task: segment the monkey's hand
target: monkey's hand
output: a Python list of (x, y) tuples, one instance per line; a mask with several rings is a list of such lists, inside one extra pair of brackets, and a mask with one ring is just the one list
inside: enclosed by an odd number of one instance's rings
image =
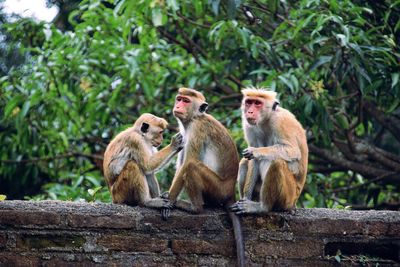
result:
[(167, 199), (169, 199), (169, 193), (170, 192), (167, 191), (163, 192), (160, 196), (160, 198)]
[(174, 135), (171, 140), (171, 145), (174, 149), (179, 150), (181, 150), (184, 146), (183, 136), (179, 133), (178, 133)]
[(252, 147), (247, 147), (249, 148), (244, 149), (242, 153), (243, 157), (247, 159), (247, 160), (251, 160), (255, 158), (254, 152), (256, 148)]

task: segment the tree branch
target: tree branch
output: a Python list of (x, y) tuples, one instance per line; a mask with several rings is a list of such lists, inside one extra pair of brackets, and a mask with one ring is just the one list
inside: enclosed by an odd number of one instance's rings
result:
[(309, 148), (312, 153), (324, 159), (330, 163), (337, 165), (343, 168), (349, 169), (361, 174), (366, 177), (375, 177), (386, 176), (386, 179), (390, 178), (394, 181), (398, 182), (399, 178), (400, 178), (397, 172), (394, 174), (390, 171), (380, 169), (363, 164), (344, 159), (344, 158), (336, 156), (330, 151), (320, 148), (310, 143)]
[(370, 180), (362, 184), (355, 185), (351, 186), (342, 187), (331, 190), (332, 193), (336, 193), (358, 189), (375, 182), (378, 182), (392, 175), (395, 175), (396, 173), (397, 172), (392, 172)]
[(377, 108), (376, 104), (372, 103), (368, 101), (364, 101), (363, 106), (364, 109), (372, 116), (384, 127), (400, 142), (400, 120), (399, 120), (392, 116), (386, 114)]

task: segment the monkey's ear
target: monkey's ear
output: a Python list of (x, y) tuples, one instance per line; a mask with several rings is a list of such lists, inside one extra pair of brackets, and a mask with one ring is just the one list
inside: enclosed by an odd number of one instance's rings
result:
[(149, 124), (145, 122), (143, 122), (140, 130), (141, 130), (142, 133), (147, 133), (147, 132), (149, 128)]
[(273, 105), (272, 108), (272, 109), (274, 112), (279, 104), (280, 104), (279, 101), (276, 100)]
[(199, 112), (203, 113), (207, 110), (208, 106), (208, 104), (209, 103), (205, 102), (204, 103), (200, 105), (199, 110)]

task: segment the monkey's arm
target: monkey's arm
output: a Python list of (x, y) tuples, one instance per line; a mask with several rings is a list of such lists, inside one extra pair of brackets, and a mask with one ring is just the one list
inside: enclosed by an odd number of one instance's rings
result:
[(172, 146), (173, 145), (169, 145), (164, 148), (153, 155), (146, 161), (143, 164), (143, 168), (146, 175), (157, 172), (158, 171), (166, 165), (169, 161), (169, 160), (179, 151)]
[(161, 169), (161, 168), (165, 166), (165, 164), (169, 162), (169, 160), (181, 150), (183, 146), (183, 139), (182, 135), (178, 133), (178, 134), (174, 135), (172, 139), (171, 140), (171, 144), (170, 144), (147, 159), (143, 159), (143, 168), (146, 175), (149, 174), (154, 173)]
[(304, 131), (299, 125), (295, 119), (288, 116), (284, 116), (280, 118), (278, 117), (274, 123), (270, 127), (270, 132), (271, 132), (269, 137), (275, 139), (275, 144), (271, 146), (265, 147), (251, 147), (251, 146), (244, 151), (244, 157), (248, 159), (256, 158), (257, 159), (265, 159), (271, 161), (278, 159), (282, 159), (286, 161), (293, 161), (301, 159), (301, 151), (299, 147), (299, 142), (300, 135), (304, 135)]
[(270, 161), (278, 159), (282, 159), (286, 161), (290, 161), (299, 160), (301, 157), (301, 152), (298, 146), (290, 143), (290, 142), (285, 141), (278, 144), (267, 147), (256, 147), (258, 148), (250, 147), (248, 148), (247, 151), (252, 153), (255, 159), (265, 159)]
[(265, 159), (271, 161), (278, 159), (282, 159), (286, 161), (290, 161), (299, 160), (301, 157), (301, 152), (298, 143), (297, 136), (298, 128), (289, 129), (284, 127), (284, 123), (289, 124), (283, 120), (273, 131), (275, 132), (275, 138), (278, 141), (274, 145), (266, 147), (250, 147), (245, 150), (243, 154), (245, 158), (250, 159), (254, 158), (259, 159)]

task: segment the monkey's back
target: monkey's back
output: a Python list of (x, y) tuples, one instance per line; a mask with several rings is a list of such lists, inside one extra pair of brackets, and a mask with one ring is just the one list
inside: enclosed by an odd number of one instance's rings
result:
[(306, 178), (307, 173), (308, 157), (308, 147), (307, 143), (306, 132), (301, 124), (297, 119), (293, 113), (288, 110), (283, 108), (279, 108), (281, 113), (275, 118), (276, 120), (274, 123), (278, 126), (284, 131), (289, 133), (294, 136), (301, 153), (301, 157), (299, 160), (299, 171), (296, 177), (301, 187), (304, 185)]
[(119, 133), (110, 143), (107, 147), (104, 154), (103, 169), (104, 174), (107, 184), (111, 187), (130, 159), (136, 158), (141, 155), (137, 155), (136, 151), (146, 151), (146, 149), (139, 149), (141, 141), (139, 135), (134, 131), (133, 127), (131, 127)]

